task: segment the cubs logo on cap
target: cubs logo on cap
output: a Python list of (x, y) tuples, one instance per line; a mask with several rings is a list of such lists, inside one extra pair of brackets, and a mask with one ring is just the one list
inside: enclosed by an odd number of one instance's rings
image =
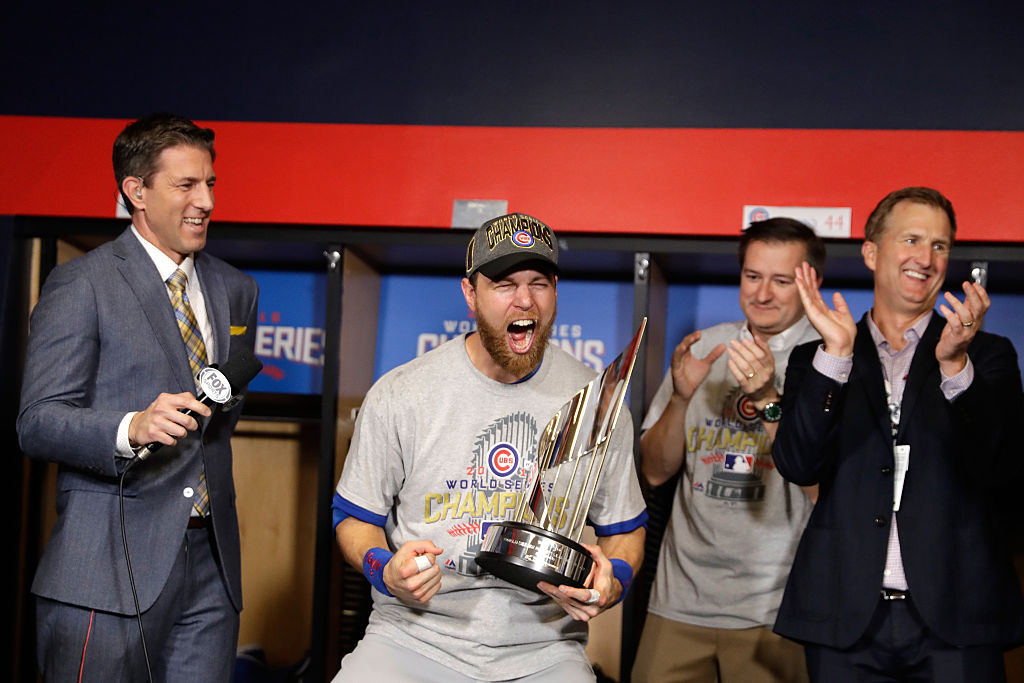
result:
[(515, 245), (521, 248), (531, 248), (534, 244), (534, 239), (530, 233), (524, 230), (520, 230), (513, 234), (511, 240)]
[(533, 268), (558, 275), (558, 246), (552, 230), (540, 220), (526, 214), (514, 213), (488, 220), (479, 228), (469, 242), (466, 259), (466, 278), (480, 271), (490, 279), (497, 279), (515, 269)]

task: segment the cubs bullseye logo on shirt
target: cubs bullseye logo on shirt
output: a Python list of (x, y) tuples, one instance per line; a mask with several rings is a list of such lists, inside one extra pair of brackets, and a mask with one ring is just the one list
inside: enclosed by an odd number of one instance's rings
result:
[(758, 412), (753, 403), (747, 396), (742, 395), (737, 403), (737, 413), (743, 420), (752, 421), (759, 419)]
[(514, 447), (506, 443), (501, 443), (492, 448), (488, 455), (488, 465), (491, 471), (497, 476), (502, 477), (506, 477), (517, 471), (519, 462), (519, 456)]
[(517, 246), (524, 248), (529, 248), (533, 246), (534, 242), (534, 238), (527, 230), (518, 230), (511, 237), (512, 242)]

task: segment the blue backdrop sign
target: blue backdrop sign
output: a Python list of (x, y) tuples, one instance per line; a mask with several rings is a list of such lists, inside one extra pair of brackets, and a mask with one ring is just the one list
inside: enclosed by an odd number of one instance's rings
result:
[[(457, 277), (392, 275), (382, 278), (381, 301), (375, 369), (375, 380), (391, 369), (416, 357), (459, 335), (476, 329), (476, 321), (469, 313)], [(582, 362), (600, 371), (619, 354), (632, 337), (632, 283), (601, 281), (561, 281), (558, 285), (558, 316), (550, 339)]]
[(255, 345), (256, 355), (264, 364), (263, 370), (250, 384), (249, 391), (260, 391), (305, 394), (319, 394), (322, 389), (322, 378), (326, 276), (320, 273), (262, 271), (247, 271), (260, 285), (258, 322)]
[[(248, 271), (261, 285), (255, 354), (264, 362), (264, 371), (249, 385), (252, 391), (309, 394), (321, 393), (326, 279), (324, 273)], [(389, 370), (428, 351), (446, 341), (477, 327), (465, 304), (457, 277), (389, 275), (382, 277), (381, 302), (374, 373), (375, 380)], [(627, 282), (566, 280), (558, 283), (558, 315), (550, 340), (595, 370), (602, 370), (632, 339), (632, 284)], [(689, 332), (722, 322), (742, 319), (736, 285), (669, 285), (664, 368), (675, 345)], [(985, 320), (985, 330), (1009, 337), (1017, 349), (1024, 349), (1024, 330), (1018, 322), (1024, 296), (1010, 294), (992, 294), (992, 306)], [(842, 289), (853, 314), (858, 319), (872, 304), (871, 290)], [(823, 294), (830, 302), (832, 290), (826, 284)]]

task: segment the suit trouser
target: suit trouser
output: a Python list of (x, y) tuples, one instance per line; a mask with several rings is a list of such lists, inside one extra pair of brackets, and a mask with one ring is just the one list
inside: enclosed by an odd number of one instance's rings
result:
[(911, 597), (901, 600), (879, 600), (879, 604), (865, 633), (853, 647), (843, 650), (806, 643), (807, 663), (811, 681), (825, 683), (919, 681), (923, 683), (998, 683), (1006, 680), (1002, 647), (989, 645), (958, 648), (950, 645), (936, 637), (927, 627), (916, 610)]
[[(142, 615), (146, 641), (154, 681), (193, 683), (230, 681), (233, 671), (239, 624), (238, 614), (231, 603), (213, 552), (211, 532), (201, 528), (188, 530), (167, 582), (155, 603)], [(136, 683), (147, 679), (147, 670), (136, 616), (108, 613), (37, 597), (37, 655), (39, 667), (48, 683), (82, 680), (98, 683)], [(137, 556), (132, 559), (136, 574), (147, 570)]]

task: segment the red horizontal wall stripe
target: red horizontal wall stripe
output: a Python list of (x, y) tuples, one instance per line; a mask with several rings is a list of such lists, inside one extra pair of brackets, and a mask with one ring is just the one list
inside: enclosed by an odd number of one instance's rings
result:
[[(217, 130), (217, 219), (246, 222), (447, 227), (455, 199), (508, 199), (510, 209), (536, 214), (558, 230), (662, 234), (731, 235), (738, 231), (743, 204), (853, 207), (854, 236), (859, 236), (868, 211), (889, 190), (912, 184), (932, 185), (947, 193), (958, 209), (962, 240), (1023, 241), (1024, 233), (1016, 227), (1024, 190), (1024, 132), (737, 129), (648, 129), (518, 128), (203, 122)], [(0, 116), (0, 143), (5, 155), (0, 177), (0, 214), (105, 217), (114, 214), (115, 189), (110, 168), (110, 147), (124, 120)]]

